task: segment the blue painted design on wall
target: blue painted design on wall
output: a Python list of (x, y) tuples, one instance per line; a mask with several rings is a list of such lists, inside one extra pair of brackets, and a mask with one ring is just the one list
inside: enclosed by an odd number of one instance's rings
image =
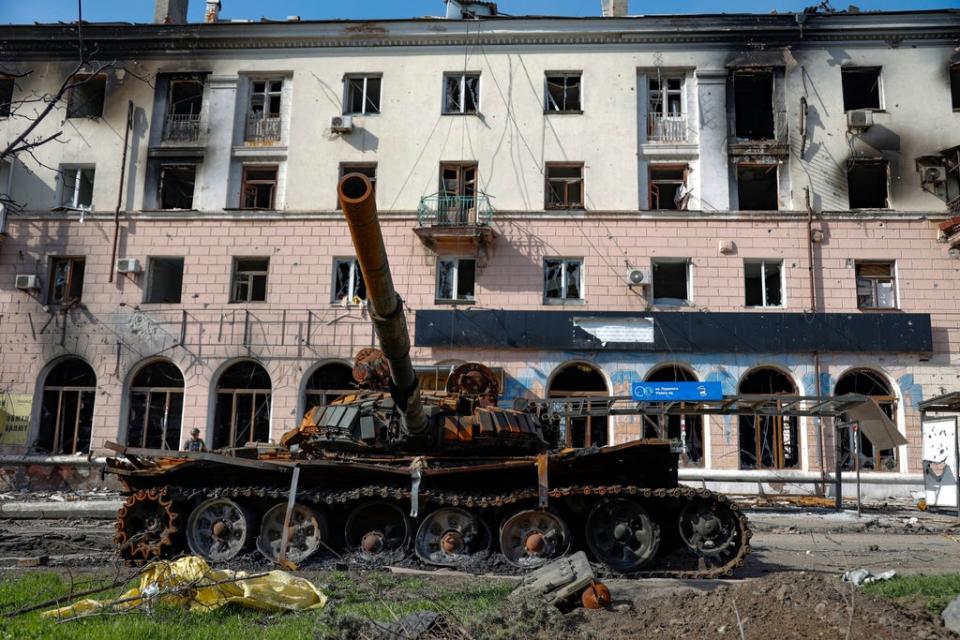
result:
[(905, 402), (914, 410), (918, 410), (918, 406), (924, 399), (924, 395), (922, 386), (915, 383), (913, 374), (905, 374), (896, 380)]

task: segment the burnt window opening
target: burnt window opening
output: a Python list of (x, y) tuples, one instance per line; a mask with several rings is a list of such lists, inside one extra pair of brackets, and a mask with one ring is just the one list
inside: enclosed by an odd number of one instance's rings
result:
[(267, 279), (269, 267), (269, 258), (234, 258), (231, 294), (230, 303), (252, 302), (266, 302)]
[(584, 205), (584, 189), (583, 164), (547, 163), (545, 167), (545, 209), (582, 209)]
[(77, 85), (70, 89), (67, 108), (67, 118), (98, 118), (102, 116), (104, 106), (106, 87), (106, 75), (83, 75), (77, 74), (70, 83)]
[[(778, 416), (740, 415), (739, 420), (739, 461), (741, 469), (772, 469), (795, 468), (800, 464), (799, 422), (796, 416)], [(739, 394), (784, 395), (784, 404), (797, 394), (797, 388), (789, 377), (777, 370), (769, 368), (759, 368), (748, 373), (741, 382), (739, 388)]]
[(581, 97), (582, 77), (581, 72), (548, 72), (545, 77), (545, 104), (544, 111), (548, 113), (553, 112), (563, 112), (582, 113)]
[(147, 264), (147, 276), (146, 281), (144, 303), (168, 303), (177, 304), (181, 302), (184, 267), (184, 257), (149, 257)]
[(443, 114), (475, 114), (479, 112), (480, 94), (480, 73), (453, 73), (444, 75), (444, 91)]
[(352, 304), (359, 304), (366, 299), (366, 289), (362, 274), (357, 259), (352, 258), (335, 258), (333, 267), (334, 277), (332, 302)]
[(169, 80), (167, 95), (166, 111), (161, 140), (177, 142), (194, 142), (199, 140), (201, 111), (202, 107), (204, 83), (201, 78), (193, 77), (189, 78), (174, 78)]
[(750, 307), (779, 307), (783, 305), (783, 260), (745, 260), (744, 265), (745, 295), (745, 306)]
[[(653, 417), (645, 416), (645, 437), (668, 439), (680, 443), (681, 447), (680, 462), (682, 466), (699, 467), (704, 465), (703, 416), (681, 414), (677, 415), (661, 415)], [(647, 382), (699, 382), (694, 373), (684, 367), (669, 365), (658, 368), (646, 377)]]
[(773, 71), (738, 71), (733, 73), (734, 104), (735, 108), (735, 134), (737, 138), (749, 140), (771, 140), (775, 138), (775, 119), (773, 99)]
[(351, 366), (342, 363), (334, 362), (320, 366), (311, 374), (306, 383), (304, 408), (307, 412), (314, 407), (327, 405), (341, 396), (356, 391), (356, 384), (353, 378)]
[[(605, 402), (604, 398), (610, 395), (604, 376), (595, 368), (585, 363), (576, 363), (565, 366), (554, 376), (549, 385), (548, 398), (582, 398), (588, 401), (593, 397), (597, 398), (599, 403)], [(586, 416), (588, 417), (561, 418), (559, 438), (561, 443), (568, 447), (578, 448), (595, 446), (600, 447), (608, 443), (608, 418), (604, 416)]]
[[(845, 373), (838, 381), (835, 388), (835, 396), (853, 393), (871, 397), (892, 422), (897, 423), (897, 400), (890, 387), (882, 375), (874, 371), (866, 369), (859, 369)], [(877, 450), (871, 441), (860, 432), (860, 446), (856, 447), (854, 440), (858, 434), (849, 428), (845, 428), (839, 431), (841, 464), (843, 470), (852, 470), (856, 469), (855, 452), (859, 447), (860, 469), (879, 471), (898, 471), (897, 449)], [(835, 422), (846, 423), (851, 420), (844, 414)]]
[(855, 266), (858, 309), (897, 309), (897, 293), (894, 262), (857, 262)]
[(381, 110), (381, 97), (382, 77), (378, 75), (350, 75), (345, 78), (347, 95), (344, 104), (343, 115), (362, 115), (379, 114)]
[(737, 183), (739, 210), (745, 210), (774, 211), (779, 209), (777, 165), (746, 165), (742, 164), (737, 166)]
[(131, 384), (130, 397), (130, 407), (126, 442), (127, 446), (157, 449), (177, 450), (180, 436), (183, 410), (184, 384), (183, 375), (177, 367), (169, 362), (155, 362), (144, 367), (136, 374)]
[(686, 188), (688, 169), (687, 165), (651, 165), (649, 169), (649, 209), (654, 210), (686, 210), (690, 192)]
[(61, 183), (60, 206), (75, 209), (92, 207), (95, 172), (95, 167), (64, 167), (60, 169)]
[(274, 209), (278, 178), (278, 168), (275, 164), (265, 166), (243, 166), (241, 193), (241, 209)]
[(864, 109), (881, 110), (880, 67), (843, 67), (841, 71), (843, 102), (845, 111)]
[(12, 103), (15, 84), (13, 77), (0, 76), (0, 118), (6, 118), (10, 116), (12, 108)]
[[(376, 192), (377, 163), (340, 163), (339, 168), (338, 184), (343, 177), (351, 173), (359, 173), (367, 177), (370, 181), (374, 195)], [(339, 198), (337, 196), (336, 210), (341, 209)]]
[[(952, 106), (953, 110), (960, 110), (960, 64), (953, 64), (950, 69), (950, 80), (951, 90)], [(2, 108), (2, 103), (0, 103), (0, 108)], [(2, 101), (2, 97), (0, 97), (0, 101)]]
[(245, 361), (233, 365), (222, 374), (217, 384), (214, 423), (213, 448), (232, 447), (243, 447), (253, 443), (264, 443), (269, 441), (270, 433), (271, 381), (269, 375), (261, 365), (250, 361)]
[(192, 210), (196, 178), (197, 165), (193, 164), (184, 164), (170, 165), (161, 165), (158, 183), (158, 197), (160, 208), (166, 210), (179, 209)]
[(582, 258), (564, 259), (544, 259), (544, 299), (546, 303), (552, 303), (568, 301), (583, 301), (583, 262)]
[(887, 161), (869, 160), (855, 160), (850, 163), (847, 170), (848, 194), (850, 209), (884, 209), (889, 207), (888, 194), (888, 165)]
[(689, 259), (654, 259), (652, 263), (653, 279), (652, 288), (653, 303), (660, 305), (684, 305), (690, 303), (690, 292), (691, 264)]
[(436, 302), (471, 302), (475, 300), (475, 282), (476, 268), (474, 259), (454, 258), (440, 258), (437, 262)]
[(476, 214), (478, 183), (478, 167), (476, 163), (440, 163), (440, 172), (437, 223), (443, 225), (465, 225), (475, 223), (477, 218)]
[(62, 258), (53, 258), (51, 264), (51, 273), (48, 304), (62, 304), (67, 305), (76, 303), (81, 300), (85, 268), (85, 259), (81, 257), (66, 257)]
[(78, 358), (67, 358), (53, 367), (44, 381), (38, 435), (33, 448), (38, 451), (55, 455), (89, 452), (93, 423), (97, 381), (95, 372), (89, 365)]

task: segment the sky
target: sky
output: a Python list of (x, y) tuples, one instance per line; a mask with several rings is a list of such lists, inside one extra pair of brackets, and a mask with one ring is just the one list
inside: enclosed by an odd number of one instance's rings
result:
[[(283, 19), (294, 14), (304, 19), (372, 19), (405, 18), (443, 14), (444, 0), (270, 0), (222, 0), (221, 19)], [(762, 13), (802, 11), (805, 7), (816, 4), (818, 0), (729, 0), (719, 3), (715, 0), (672, 0), (668, 3), (630, 0), (630, 14), (744, 12)], [(78, 0), (0, 0), (0, 24), (28, 24), (36, 22), (76, 21)], [(498, 0), (499, 11), (513, 15), (543, 15), (596, 16), (600, 14), (600, 0)], [(92, 21), (151, 22), (153, 14), (154, 0), (83, 0), (84, 20)], [(885, 11), (946, 8), (960, 8), (960, 0), (853, 0), (862, 11), (879, 10)], [(189, 14), (190, 22), (202, 22), (205, 0), (191, 0)], [(851, 0), (833, 0), (836, 9), (844, 9)]]

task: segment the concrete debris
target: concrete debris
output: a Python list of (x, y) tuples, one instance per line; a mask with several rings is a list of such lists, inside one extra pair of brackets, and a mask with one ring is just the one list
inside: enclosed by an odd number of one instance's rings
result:
[(890, 580), (896, 576), (896, 570), (891, 570), (875, 575), (868, 570), (864, 569), (858, 569), (845, 572), (842, 577), (842, 582), (851, 582), (858, 586), (874, 582)]
[(945, 608), (941, 615), (945, 627), (956, 634), (960, 634), (960, 596), (958, 596)]

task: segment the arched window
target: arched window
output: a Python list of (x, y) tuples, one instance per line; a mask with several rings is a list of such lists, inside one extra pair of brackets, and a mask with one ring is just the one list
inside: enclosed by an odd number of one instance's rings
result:
[(344, 363), (332, 362), (319, 367), (309, 376), (304, 393), (305, 397), (304, 407), (307, 411), (313, 407), (326, 405), (338, 397), (355, 390), (356, 386), (352, 374), (352, 368)]
[(130, 408), (128, 420), (127, 446), (177, 450), (182, 420), (184, 380), (180, 370), (170, 362), (161, 361), (149, 364), (141, 368), (133, 378), (130, 393)]
[[(553, 377), (548, 390), (548, 398), (584, 398), (609, 396), (609, 391), (603, 376), (595, 367), (584, 363), (572, 363), (565, 366)], [(568, 447), (604, 446), (608, 442), (607, 432), (608, 420), (606, 416), (587, 416), (565, 419), (561, 423), (561, 440)]]
[(242, 361), (231, 366), (223, 372), (217, 384), (213, 442), (213, 448), (242, 447), (255, 442), (268, 442), (270, 433), (271, 382), (269, 375), (261, 365), (251, 361)]
[[(682, 445), (680, 463), (685, 466), (703, 466), (703, 416), (680, 414), (678, 415), (662, 415), (654, 417), (645, 416), (645, 436), (656, 437), (679, 441)], [(646, 381), (651, 382), (698, 382), (696, 375), (687, 368), (674, 365), (667, 365), (656, 369), (647, 376)]]
[(38, 438), (35, 447), (39, 451), (54, 454), (72, 454), (88, 451), (90, 446), (97, 384), (96, 374), (90, 366), (79, 358), (72, 357), (61, 361), (51, 369), (44, 382)]
[[(799, 421), (797, 417), (749, 415), (741, 415), (739, 419), (739, 456), (741, 469), (776, 469), (797, 467), (800, 462)], [(789, 396), (797, 394), (797, 388), (789, 376), (773, 368), (760, 368), (749, 372), (740, 382), (739, 393), (743, 395), (780, 395)]]
[[(897, 420), (896, 415), (897, 403), (890, 387), (882, 375), (874, 371), (866, 369), (859, 369), (846, 372), (837, 382), (834, 393), (838, 396), (850, 393), (865, 395), (873, 398), (881, 409), (895, 424)], [(861, 435), (860, 468), (879, 471), (896, 471), (898, 467), (896, 449), (876, 450), (868, 438)], [(841, 463), (845, 471), (855, 469), (854, 458), (854, 431), (848, 428), (841, 431), (838, 435), (841, 439)], [(841, 422), (848, 422), (848, 418), (844, 415)]]

